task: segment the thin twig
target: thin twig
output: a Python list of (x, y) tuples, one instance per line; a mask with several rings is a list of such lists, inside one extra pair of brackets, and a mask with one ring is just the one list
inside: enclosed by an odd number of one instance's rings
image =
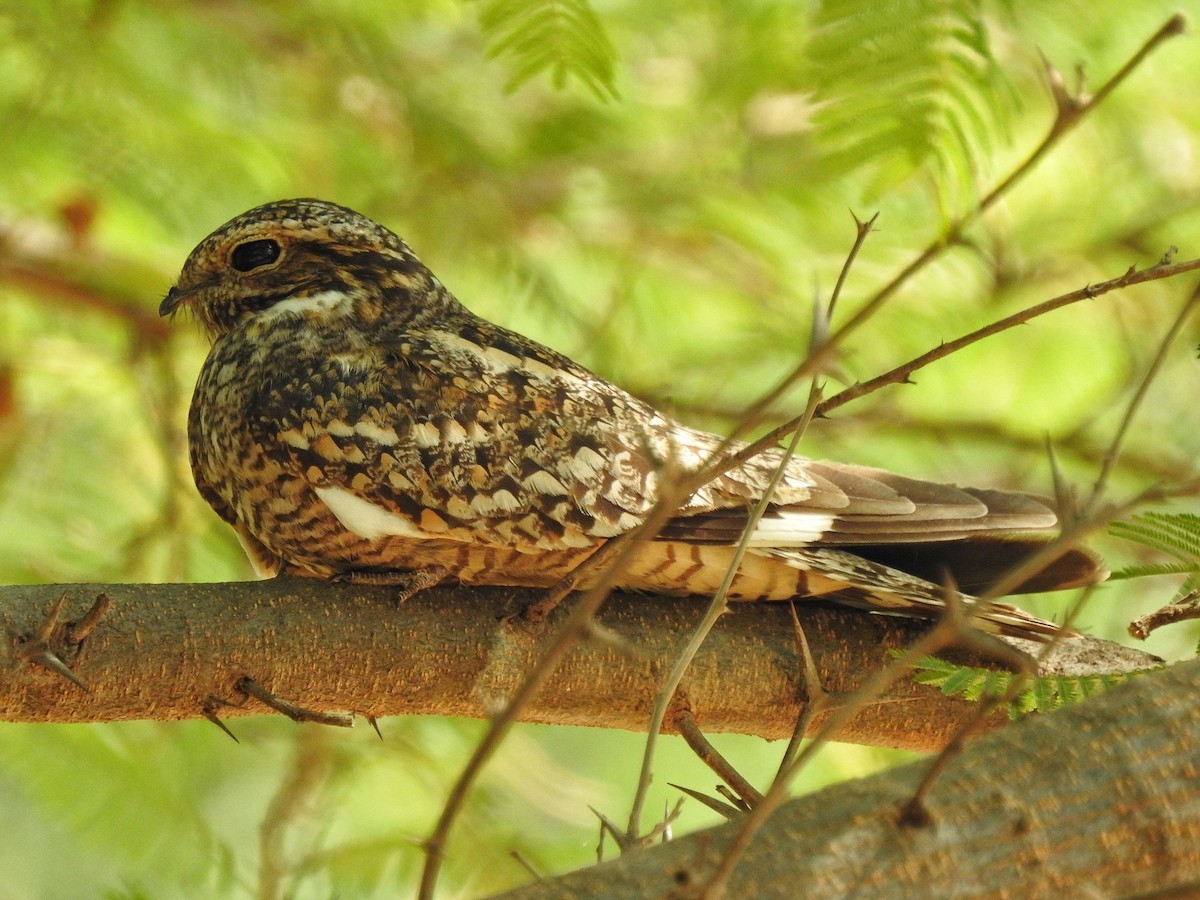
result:
[(762, 797), (761, 793), (742, 776), (706, 738), (697, 724), (691, 709), (683, 704), (672, 718), (672, 723), (698, 758), (729, 785), (746, 806), (752, 808)]
[(837, 278), (826, 309), (826, 320), (831, 322), (847, 278), (867, 238), (874, 229), (875, 224), (879, 216), (879, 212), (875, 212), (868, 220), (861, 220), (852, 213), (856, 228), (856, 238), (845, 260)]
[(688, 643), (680, 655), (656, 697), (650, 721), (639, 779), (632, 804), (627, 835), (632, 839), (639, 833), (641, 811), (650, 784), (657, 739), (671, 701), (688, 668), (713, 627), (727, 607), (727, 594), (748, 548), (750, 538), (769, 505), (779, 482), (811, 416), (811, 412), (820, 396), (815, 385), (808, 404), (809, 416), (802, 417), (789, 446), (772, 476), (762, 496), (751, 510), (723, 579), (700, 622), (693, 631)]
[(1144, 640), (1156, 629), (1163, 626), (1193, 619), (1200, 618), (1200, 591), (1190, 591), (1177, 601), (1136, 619), (1128, 625), (1128, 634), (1139, 640)]
[(1090, 510), (1098, 503), (1119, 457), (1125, 439), (1129, 432), (1133, 420), (1153, 382), (1159, 373), (1169, 350), (1200, 299), (1200, 284), (1184, 302), (1179, 313), (1162, 340), (1151, 363), (1127, 406), (1123, 417), (1103, 459), (1101, 468), (1085, 507)]
[[(1122, 275), (1096, 285), (1089, 285), (1034, 305), (949, 342), (943, 343), (922, 355), (870, 380), (853, 385), (829, 398), (819, 405), (816, 415), (823, 416), (843, 405), (888, 385), (908, 382), (913, 373), (968, 346), (1058, 309), (1083, 300), (1092, 299), (1115, 290), (1170, 277), (1200, 269), (1200, 258), (1166, 266), (1158, 265), (1142, 270), (1131, 268)], [(785, 423), (772, 431), (768, 437), (778, 434), (772, 443), (788, 432)]]

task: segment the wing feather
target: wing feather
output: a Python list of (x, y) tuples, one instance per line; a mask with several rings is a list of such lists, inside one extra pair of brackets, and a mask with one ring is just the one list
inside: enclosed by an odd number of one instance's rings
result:
[[(475, 319), (456, 328), (379, 341), (374, 363), (328, 374), (338, 388), (322, 393), (305, 384), (302, 404), (274, 385), (260, 417), (261, 440), (274, 443), (286, 457), (285, 467), (302, 474), (342, 527), (370, 541), (383, 536), (447, 539), (531, 552), (583, 548), (638, 527), (656, 501), (664, 462), (685, 470), (700, 468), (720, 447), (720, 437), (686, 428), (553, 351)], [(1024, 495), (964, 488), (909, 478), (873, 468), (794, 458), (784, 461), (782, 450), (770, 450), (700, 487), (659, 536), (663, 540), (704, 544), (734, 544), (740, 539), (749, 511), (779, 466), (785, 466), (771, 506), (749, 541), (753, 549), (766, 551), (840, 544), (868, 556), (873, 546), (917, 546), (1018, 532), (1045, 532), (1057, 522), (1053, 510), (1042, 501)], [(1010, 541), (1006, 558), (1019, 560), (1037, 548), (1028, 542)]]

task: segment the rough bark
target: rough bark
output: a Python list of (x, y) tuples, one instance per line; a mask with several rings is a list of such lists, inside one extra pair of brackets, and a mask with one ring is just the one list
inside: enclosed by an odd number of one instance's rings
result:
[[(198, 717), (209, 694), (236, 701), (235, 683), (245, 675), (287, 700), (310, 708), (367, 715), (428, 714), (484, 717), (502, 705), (537, 659), (546, 639), (505, 619), (541, 593), (457, 588), (430, 589), (397, 609), (387, 589), (328, 584), (302, 579), (278, 579), (268, 582), (183, 585), (93, 585), (0, 587), (0, 622), (10, 636), (0, 703), (0, 721), (92, 722), (142, 718), (175, 719)], [(519, 717), (524, 721), (644, 730), (665, 670), (702, 614), (703, 604), (694, 600), (618, 595), (609, 599), (598, 620), (625, 645), (595, 640), (573, 650), (533, 703)], [(684, 683), (699, 727), (779, 738), (791, 735), (804, 693), (792, 622), (786, 604), (738, 604), (719, 622)], [(798, 611), (826, 691), (852, 691), (927, 626), (918, 622), (798, 603)], [(940, 691), (901, 680), (882, 702), (865, 708), (838, 734), (843, 741), (921, 749), (937, 749), (974, 710), (974, 705), (942, 696)], [(69, 593), (62, 620), (79, 619), (99, 592), (113, 600), (97, 628), (78, 650), (62, 651), (89, 692), (28, 661), (28, 640), (64, 589)], [(1153, 665), (1155, 658), (1091, 639), (1068, 642), (1059, 653), (1056, 668), (1077, 671), (1125, 670)], [(241, 709), (221, 708), (221, 717), (264, 713), (266, 709), (252, 700)]]
[[(922, 762), (835, 787), (786, 803), (756, 836), (728, 885), (727, 897), (1071, 897), (1200, 896), (1200, 705), (1200, 660), (1131, 681), (1085, 703), (1043, 716), (1031, 716), (973, 742), (939, 777), (925, 803), (931, 824), (918, 827), (900, 824), (900, 811), (929, 765)], [(544, 881), (506, 895), (514, 900), (587, 897), (696, 897), (741, 825), (732, 822), (569, 875)]]

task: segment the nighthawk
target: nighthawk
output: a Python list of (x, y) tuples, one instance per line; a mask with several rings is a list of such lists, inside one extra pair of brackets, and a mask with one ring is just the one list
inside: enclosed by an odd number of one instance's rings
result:
[[(325, 201), (299, 199), (265, 204), (231, 220), (198, 244), (159, 309), (163, 316), (187, 308), (213, 343), (195, 389), (188, 424), (191, 467), (200, 494), (236, 532), (259, 573), (370, 579), (436, 570), (467, 584), (552, 586), (609, 540), (640, 526), (657, 500), (667, 459), (676, 471), (696, 471), (718, 450), (722, 438), (679, 423), (570, 359), (471, 313), (444, 287), (397, 235), (359, 213)], [(791, 457), (774, 448), (696, 489), (661, 531), (644, 543), (618, 577), (618, 587), (676, 595), (713, 595), (724, 577), (749, 516), (779, 466), (785, 467), (728, 595), (739, 600), (821, 599), (878, 611), (936, 618), (950, 582), (966, 593), (983, 591), (999, 574), (1041, 548), (1057, 523), (1049, 505), (1026, 495), (921, 481), (862, 466)], [(1072, 550), (1021, 586), (1021, 591), (1069, 588), (1103, 578), (1101, 564), (1086, 551)], [(1055, 634), (1056, 626), (999, 603), (978, 611), (982, 628), (1028, 638)]]

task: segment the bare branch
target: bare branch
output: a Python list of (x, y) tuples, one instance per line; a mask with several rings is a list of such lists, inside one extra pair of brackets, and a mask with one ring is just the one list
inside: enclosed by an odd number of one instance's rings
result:
[[(112, 603), (73, 661), (73, 670), (93, 688), (86, 694), (63, 679), (30, 664), (11, 642), (3, 658), (6, 676), (0, 684), (0, 721), (81, 722), (202, 718), (208, 695), (233, 696), (239, 679), (250, 675), (296, 705), (368, 716), (429, 714), (489, 717), (505, 705), (545, 651), (547, 642), (504, 620), (521, 604), (538, 599), (540, 592), (444, 587), (429, 589), (397, 610), (390, 589), (331, 584), (305, 579), (278, 579), (262, 582), (185, 585), (71, 585), (61, 619), (81, 618), (97, 594), (106, 593)], [(661, 660), (675, 658), (704, 613), (703, 601), (617, 594), (606, 605), (598, 620), (639, 653), (595, 641), (573, 647), (539, 693), (520, 711), (521, 721), (645, 730), (650, 703), (661, 685)], [(735, 603), (716, 625), (689, 670), (688, 693), (697, 725), (706, 732), (739, 732), (774, 739), (790, 737), (805, 692), (788, 603)], [(889, 650), (909, 645), (929, 623), (799, 603), (797, 608), (820, 679), (831, 692), (852, 691), (890, 660)], [(839, 733), (838, 740), (924, 749), (939, 748), (975, 705), (944, 697), (938, 690), (902, 681), (875, 704), (857, 711)], [(1155, 666), (1158, 658), (1097, 639), (1065, 641), (1046, 670), (1072, 673), (1137, 670)], [(0, 586), (0, 627), (17, 636), (34, 634), (63, 586)], [(222, 717), (271, 714), (253, 699), (241, 708), (221, 708)], [(559, 610), (550, 623), (561, 627), (568, 611)]]

